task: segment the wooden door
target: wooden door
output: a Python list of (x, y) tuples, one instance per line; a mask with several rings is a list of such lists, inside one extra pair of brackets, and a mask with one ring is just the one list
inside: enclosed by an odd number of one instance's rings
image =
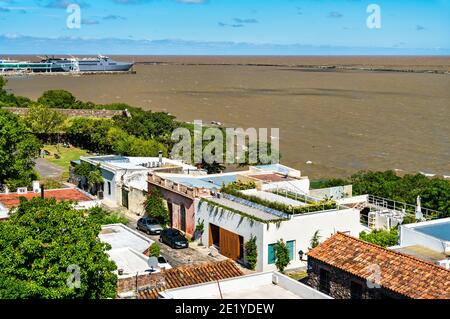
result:
[(234, 260), (239, 260), (241, 257), (241, 253), (240, 240), (239, 235), (226, 230), (222, 228), (220, 228), (220, 253), (225, 256)]

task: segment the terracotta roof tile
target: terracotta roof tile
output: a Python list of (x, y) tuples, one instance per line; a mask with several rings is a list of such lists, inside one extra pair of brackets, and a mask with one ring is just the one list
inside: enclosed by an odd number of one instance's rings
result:
[(381, 272), (380, 285), (385, 288), (408, 297), (416, 299), (450, 299), (450, 271), (444, 268), (417, 258), (387, 249), (358, 239), (339, 232), (308, 253), (308, 257), (310, 257), (366, 280), (373, 278), (373, 269), (374, 265), (380, 267)]
[[(44, 193), (45, 198), (53, 198), (58, 201), (67, 200), (72, 200), (78, 202), (89, 201), (93, 199), (79, 190), (74, 188), (66, 188), (68, 189), (63, 189), (45, 190)], [(42, 195), (39, 193), (29, 192), (25, 194), (9, 193), (11, 194), (0, 194), (0, 203), (9, 208), (13, 208), (18, 207), (20, 202), (20, 198), (23, 197), (29, 200), (36, 197), (40, 197)]]
[(241, 276), (243, 275), (243, 273), (232, 260), (223, 261), (214, 263), (206, 263), (179, 267), (166, 270), (160, 274), (164, 276), (165, 283), (164, 288), (156, 288), (140, 291), (138, 295), (138, 299), (158, 299), (158, 292), (165, 290), (199, 284), (219, 280)]

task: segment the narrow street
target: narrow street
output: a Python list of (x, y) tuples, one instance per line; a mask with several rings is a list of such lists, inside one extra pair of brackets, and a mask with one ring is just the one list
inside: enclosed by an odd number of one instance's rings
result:
[[(191, 247), (184, 249), (174, 249), (165, 244), (159, 242), (159, 235), (149, 235), (140, 231), (139, 232), (143, 235), (159, 244), (161, 249), (161, 255), (166, 258), (168, 262), (172, 267), (176, 267), (189, 264), (201, 262), (215, 262), (226, 259), (226, 258), (220, 255), (216, 257), (208, 256), (208, 251), (206, 247), (202, 247), (201, 249), (206, 251), (204, 253), (199, 251), (200, 247), (195, 249)], [(130, 221), (127, 226), (131, 228), (136, 230), (137, 221)], [(190, 245), (198, 245), (196, 244), (190, 243)]]

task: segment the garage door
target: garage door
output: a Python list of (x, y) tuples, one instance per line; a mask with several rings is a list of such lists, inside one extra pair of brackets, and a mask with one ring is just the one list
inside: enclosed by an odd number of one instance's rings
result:
[(238, 260), (241, 259), (241, 247), (240, 236), (236, 234), (226, 230), (222, 228), (220, 228), (220, 253), (225, 256), (234, 260)]

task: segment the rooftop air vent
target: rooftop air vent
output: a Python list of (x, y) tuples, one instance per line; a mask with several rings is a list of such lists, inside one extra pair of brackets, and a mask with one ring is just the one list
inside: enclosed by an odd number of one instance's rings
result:
[(27, 194), (28, 190), (27, 191), (27, 187), (20, 187), (22, 188), (17, 188), (17, 193), (20, 194)]

